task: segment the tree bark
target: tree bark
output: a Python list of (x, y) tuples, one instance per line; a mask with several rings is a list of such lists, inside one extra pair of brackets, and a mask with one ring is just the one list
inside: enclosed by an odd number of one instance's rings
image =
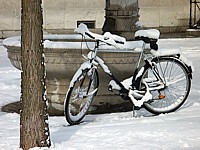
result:
[(21, 0), (22, 8), (21, 25), (22, 23), (21, 30), (22, 34), (21, 39), (21, 52), (22, 68), (21, 79), (22, 77), (21, 86), (21, 99), (20, 103), (21, 107), (20, 118), (20, 148), (27, 150), (33, 147), (50, 147), (50, 140), (47, 109), (45, 74), (44, 56), (43, 47), (43, 18), (41, 5), (43, 0)]

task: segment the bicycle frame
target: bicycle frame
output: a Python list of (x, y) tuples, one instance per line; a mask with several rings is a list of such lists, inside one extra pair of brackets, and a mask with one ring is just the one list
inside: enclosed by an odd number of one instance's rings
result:
[[(111, 71), (109, 68), (100, 57), (97, 56), (97, 54), (99, 46), (100, 41), (98, 40), (97, 39), (96, 44), (94, 50), (89, 52), (87, 56), (87, 57), (83, 55), (83, 57), (87, 60), (89, 60), (83, 64), (86, 64), (82, 66), (84, 66), (89, 69), (93, 69), (94, 68), (96, 69), (98, 65), (102, 68), (105, 73), (109, 75), (111, 79), (115, 81), (116, 83), (120, 88), (120, 92), (121, 94), (125, 94), (127, 97), (128, 95), (129, 90), (125, 88), (123, 84), (119, 81)], [(144, 52), (145, 43), (144, 42), (142, 49), (142, 50), (139, 57), (133, 77), (133, 83), (134, 85), (135, 76), (136, 78), (139, 68)]]
[[(95, 68), (96, 69), (98, 65), (102, 68), (105, 73), (109, 75), (112, 80), (120, 87), (120, 94), (126, 96), (124, 97), (128, 97), (129, 91), (129, 89), (126, 89), (122, 83), (118, 80), (101, 58), (97, 56), (100, 40), (97, 40), (96, 43), (94, 50), (89, 52), (87, 56), (87, 57), (83, 55), (83, 57), (87, 60), (89, 61), (85, 62), (83, 66), (87, 67), (87, 69), (91, 69)], [(164, 81), (154, 67), (154, 63), (150, 62), (157, 57), (152, 57), (149, 61), (149, 57), (147, 57), (144, 53), (144, 51), (146, 43), (144, 42), (142, 47), (142, 51), (141, 51), (138, 59), (138, 63), (137, 64), (133, 75), (132, 86), (133, 89), (136, 89), (136, 82), (137, 78), (141, 73), (142, 75), (142, 69), (139, 69), (140, 67), (141, 62), (144, 56), (144, 61), (146, 65), (148, 65), (152, 68), (154, 68), (152, 70), (154, 74), (157, 79), (158, 80), (162, 83), (161, 85), (153, 89), (156, 90), (161, 90), (165, 88), (166, 81)], [(171, 57), (178, 57), (175, 55), (171, 55)], [(112, 91), (112, 90), (113, 89), (109, 90)], [(154, 90), (152, 89), (149, 90)], [(168, 55), (167, 57), (169, 57)]]

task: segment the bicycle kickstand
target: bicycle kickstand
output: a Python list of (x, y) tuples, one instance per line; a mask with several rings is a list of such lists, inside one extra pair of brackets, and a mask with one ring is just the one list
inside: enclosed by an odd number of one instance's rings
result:
[(133, 117), (136, 117), (135, 106), (133, 104)]

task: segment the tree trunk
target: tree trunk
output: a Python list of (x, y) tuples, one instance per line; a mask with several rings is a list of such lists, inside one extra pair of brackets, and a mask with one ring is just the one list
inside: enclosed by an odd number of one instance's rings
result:
[(22, 0), (22, 11), (21, 22), (22, 26), (21, 31), (22, 31), (21, 44), (22, 69), (21, 78), (22, 78), (21, 85), (21, 98), (20, 129), (20, 148), (27, 150), (33, 147), (49, 147), (50, 145), (48, 118), (47, 109), (46, 91), (45, 80), (45, 67), (44, 63), (43, 40), (43, 27), (42, 29), (43, 20), (41, 4), (42, 4), (42, 0)]

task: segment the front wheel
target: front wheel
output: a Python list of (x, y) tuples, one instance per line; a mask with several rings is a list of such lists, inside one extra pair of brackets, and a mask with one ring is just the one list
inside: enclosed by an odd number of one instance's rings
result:
[(180, 108), (187, 98), (189, 94), (191, 86), (191, 80), (186, 66), (181, 62), (175, 58), (162, 57), (158, 57), (154, 62), (152, 69), (149, 65), (144, 67), (144, 71), (142, 75), (139, 80), (140, 80), (138, 85), (138, 87), (141, 91), (144, 87), (143, 82), (147, 83), (148, 86), (151, 94), (152, 94), (152, 99), (145, 103), (144, 104), (145, 109), (146, 109), (150, 112), (155, 114), (168, 113), (172, 112)]
[(70, 87), (66, 96), (65, 105), (65, 116), (67, 121), (70, 125), (79, 124), (86, 114), (88, 110), (97, 91), (98, 83), (98, 78), (97, 71), (95, 70), (82, 70), (82, 73), (78, 74), (79, 72), (78, 70), (73, 79), (75, 79), (76, 80), (72, 81), (71, 80)]

